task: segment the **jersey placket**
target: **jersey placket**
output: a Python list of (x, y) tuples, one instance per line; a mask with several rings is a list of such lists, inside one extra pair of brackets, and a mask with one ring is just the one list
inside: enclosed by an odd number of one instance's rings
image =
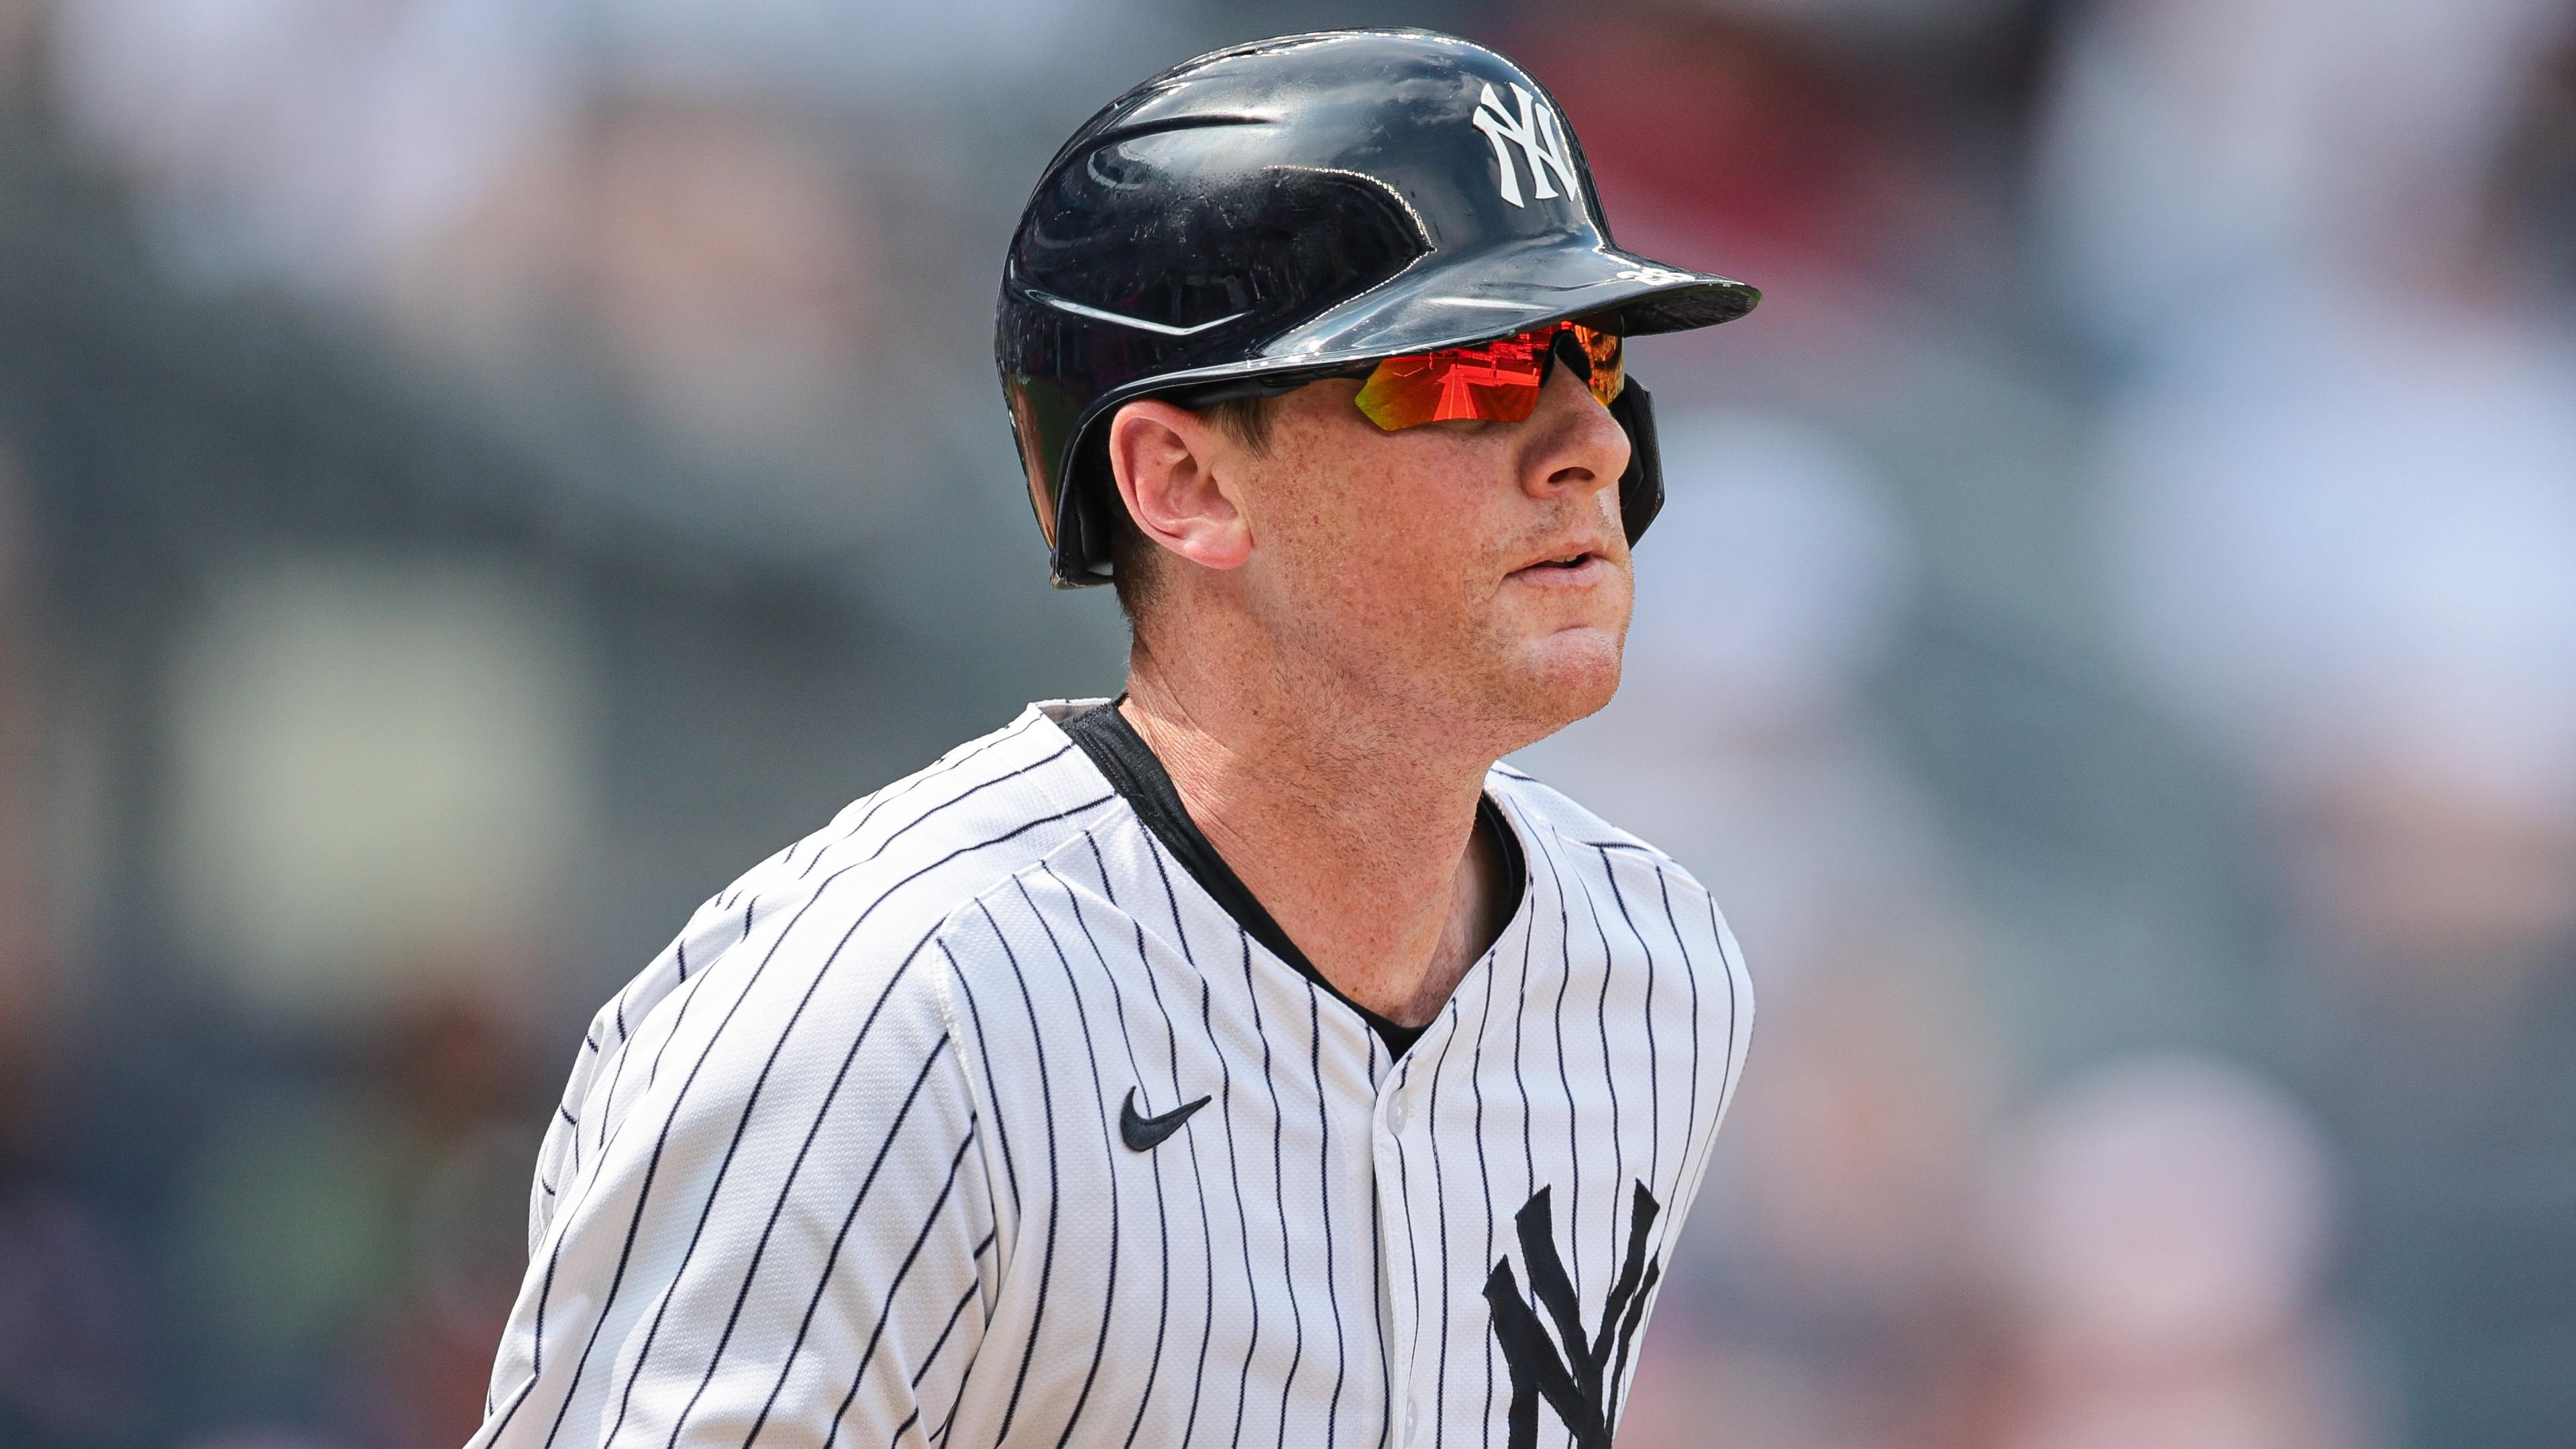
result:
[[(1471, 1446), (1487, 1442), (1486, 1424), (1454, 1436), (1439, 1435), (1439, 1371), (1445, 1358), (1455, 1372), (1480, 1359), (1490, 1335), (1485, 1303), (1476, 1290), (1490, 1264), (1461, 1259), (1453, 1243), (1446, 1274), (1439, 1258), (1443, 1211), (1449, 1232), (1464, 1231), (1470, 1211), (1495, 1212), (1468, 1175), (1443, 1173), (1434, 1159), (1433, 1134), (1448, 1130), (1454, 1144), (1472, 1152), (1472, 1120), (1452, 1103), (1434, 1101), (1439, 1077), (1464, 1078), (1467, 1064), (1451, 1067), (1450, 1055), (1475, 1052), (1493, 1007), (1499, 969), (1518, 961), (1540, 896), (1534, 884), (1529, 899), (1461, 982), (1432, 1024), (1383, 1077), (1372, 1120), (1373, 1160), (1378, 1179), (1386, 1299), (1392, 1307), (1388, 1322), (1392, 1449), (1428, 1449), (1440, 1438)], [(1438, 1315), (1437, 1295), (1447, 1295), (1451, 1317), (1446, 1348), (1432, 1322)]]
[[(1372, 1156), (1377, 1178), (1384, 1283), (1381, 1288), (1392, 1310), (1388, 1316), (1389, 1395), (1394, 1449), (1413, 1449), (1422, 1441), (1426, 1418), (1437, 1406), (1425, 1407), (1417, 1380), (1416, 1353), (1423, 1341), (1423, 1304), (1415, 1286), (1423, 1283), (1431, 1293), (1448, 1292), (1452, 1286), (1438, 1281), (1435, 1266), (1419, 1262), (1411, 1218), (1409, 1185), (1410, 1164), (1405, 1159), (1407, 1133), (1415, 1127), (1417, 1112), (1408, 1067), (1435, 1038), (1456, 1029), (1447, 1012), (1385, 1076), (1372, 1115)], [(1433, 1276), (1425, 1285), (1424, 1268), (1433, 1268)]]

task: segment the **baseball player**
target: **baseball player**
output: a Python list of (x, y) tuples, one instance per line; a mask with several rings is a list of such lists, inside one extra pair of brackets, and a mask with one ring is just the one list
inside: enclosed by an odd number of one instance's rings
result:
[(859, 802), (719, 893), (593, 1023), (542, 1151), (531, 1206), (531, 1261), (500, 1349), (479, 1446), (1424, 1446), (1608, 1446), (1647, 1314), (1745, 1056), (1753, 1001), (1735, 946), (1706, 891), (1661, 854), (1496, 760), (1608, 701), (1631, 604), (1630, 548), (1662, 498), (1647, 395), (1623, 370), (1623, 337), (1729, 321), (1758, 300), (1752, 288), (1617, 250), (1573, 134), (1540, 85), (1494, 51), (1424, 31), (1303, 34), (1215, 53), (1151, 78), (1089, 119), (1044, 169), (1010, 247), (998, 313), (1001, 380), (1057, 583), (1116, 585), (1135, 628), (1130, 676), (1119, 699), (1048, 702)]

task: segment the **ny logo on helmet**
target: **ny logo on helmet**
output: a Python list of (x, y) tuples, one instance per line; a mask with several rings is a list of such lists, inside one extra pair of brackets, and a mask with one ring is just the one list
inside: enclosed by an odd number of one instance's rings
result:
[(1554, 112), (1516, 82), (1510, 86), (1519, 106), (1517, 120), (1506, 110), (1493, 85), (1485, 83), (1471, 123), (1489, 138), (1499, 167), (1499, 192), (1502, 199), (1517, 208), (1525, 205), (1509, 146), (1515, 143), (1525, 155), (1536, 199), (1553, 199), (1561, 193), (1549, 182), (1551, 169), (1569, 196), (1581, 193), (1567, 143)]

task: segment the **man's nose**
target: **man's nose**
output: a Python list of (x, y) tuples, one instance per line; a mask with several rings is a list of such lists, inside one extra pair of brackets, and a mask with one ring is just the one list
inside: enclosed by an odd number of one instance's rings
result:
[[(1534, 493), (1588, 495), (1615, 484), (1627, 469), (1632, 446), (1625, 430), (1592, 392), (1581, 372), (1561, 358), (1551, 372), (1531, 421), (1537, 447), (1526, 476)], [(1571, 345), (1561, 335), (1559, 347)]]

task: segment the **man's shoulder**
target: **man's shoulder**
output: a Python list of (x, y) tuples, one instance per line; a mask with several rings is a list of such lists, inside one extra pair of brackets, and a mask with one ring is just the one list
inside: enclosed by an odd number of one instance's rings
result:
[(1117, 798), (1042, 706), (1032, 706), (1009, 726), (961, 744), (927, 766), (847, 805), (831, 822), (766, 859), (700, 905), (668, 950), (637, 982), (666, 976), (672, 985), (699, 975), (777, 974), (801, 979), (826, 966), (834, 979), (852, 983), (881, 978), (920, 950), (950, 917), (1093, 824)]
[[(1644, 948), (1648, 964), (1683, 975), (1703, 990), (1711, 977), (1702, 968), (1713, 968), (1731, 1005), (1729, 1021), (1750, 1022), (1754, 1006), (1753, 990), (1740, 947), (1714, 896), (1698, 879), (1659, 848), (1616, 826), (1513, 766), (1498, 763), (1488, 775), (1488, 790), (1514, 815), (1525, 840), (1547, 857), (1551, 887), (1587, 900), (1599, 918), (1625, 920), (1628, 937)], [(1677, 941), (1681, 951), (1659, 954), (1651, 943), (1655, 938)], [(1604, 937), (1605, 945), (1624, 939), (1615, 926)]]
[(1113, 793), (1057, 724), (1060, 708), (1033, 704), (1009, 725), (956, 746), (924, 767), (844, 806), (826, 825), (772, 856), (730, 888), (731, 895), (862, 873), (899, 878), (949, 859), (1001, 851), (1000, 858), (1028, 853), (1006, 848), (1107, 800)]
[(1531, 831), (1543, 835), (1542, 847), (1600, 853), (1611, 861), (1655, 871), (1673, 885), (1699, 895), (1708, 894), (1699, 881), (1662, 849), (1612, 824), (1578, 802), (1513, 765), (1499, 762), (1488, 772), (1487, 790), (1513, 811)]

